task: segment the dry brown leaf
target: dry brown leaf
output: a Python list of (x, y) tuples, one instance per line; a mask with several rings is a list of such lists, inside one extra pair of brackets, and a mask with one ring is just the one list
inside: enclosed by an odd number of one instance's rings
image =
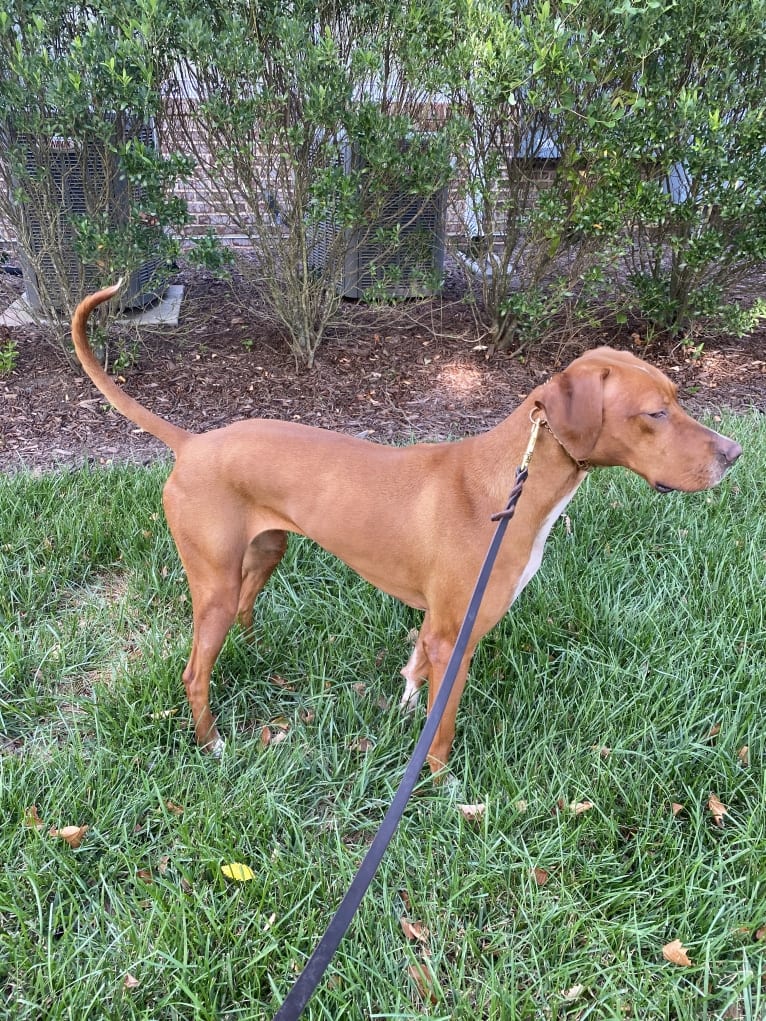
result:
[(663, 957), (671, 963), (683, 967), (690, 967), (692, 963), (687, 954), (687, 950), (682, 944), (680, 940), (676, 939), (665, 945), (662, 949)]
[(612, 749), (607, 746), (601, 746), (595, 745), (591, 747), (593, 751), (598, 753), (599, 756), (604, 759), (608, 758), (611, 754)]
[(262, 726), (260, 734), (260, 742), (263, 748), (268, 746), (271, 742), (272, 737), (271, 730), (266, 726)]
[(43, 828), (45, 824), (38, 814), (37, 806), (34, 804), (24, 810), (23, 826), (38, 829)]
[(364, 737), (359, 737), (350, 744), (349, 748), (351, 751), (355, 751), (366, 754), (374, 748), (374, 743), (371, 739)]
[(136, 874), (139, 879), (148, 884), (153, 883), (153, 878), (152, 874), (151, 869), (147, 867), (138, 870)]
[(728, 808), (720, 800), (716, 795), (711, 793), (708, 802), (708, 807), (713, 817), (715, 825), (722, 828), (724, 824), (724, 815), (728, 814)]
[(766, 925), (759, 928), (755, 931), (754, 937), (757, 942), (766, 941)]
[(529, 871), (536, 884), (540, 887), (546, 885), (550, 878), (549, 872), (543, 868), (539, 867), (535, 867)]
[(357, 682), (352, 685), (352, 689), (357, 695), (362, 696), (366, 695), (366, 684), (363, 682)]
[(89, 828), (88, 824), (81, 826), (66, 826), (60, 829), (52, 828), (49, 831), (49, 836), (57, 837), (64, 840), (74, 849), (80, 848), (84, 835)]
[(721, 728), (721, 724), (714, 724), (710, 729), (707, 736), (711, 740), (718, 736), (720, 732)]
[(158, 866), (158, 870), (163, 877), (166, 873), (169, 865), (170, 859), (168, 855), (161, 856)]
[(295, 686), (280, 675), (274, 674), (269, 677), (269, 682), (287, 691), (295, 691)]
[(301, 721), (305, 724), (311, 724), (315, 718), (315, 713), (311, 710), (305, 709), (300, 712), (300, 717)]
[(136, 977), (129, 973), (127, 973), (124, 980), (124, 988), (127, 990), (134, 989), (140, 986), (140, 981)]
[(739, 750), (737, 754), (737, 758), (739, 762), (742, 767), (749, 767), (749, 745), (743, 745)]
[(487, 807), (485, 803), (478, 803), (474, 804), (458, 804), (458, 808), (464, 819), (468, 822), (474, 823), (480, 821), (484, 815)]
[(417, 921), (411, 922), (406, 917), (401, 917), (400, 922), (405, 938), (412, 940), (416, 940), (425, 943), (429, 937), (429, 930), (421, 922)]
[(683, 804), (677, 803), (672, 803), (671, 806), (672, 812), (674, 816), (677, 816), (684, 808)]
[(575, 802), (570, 803), (569, 807), (569, 811), (576, 816), (591, 810), (594, 807), (592, 802), (585, 800), (587, 801)]
[(171, 800), (167, 800), (165, 804), (166, 809), (173, 814), (179, 815), (184, 812), (184, 807), (176, 803)]
[(430, 968), (424, 963), (409, 965), (408, 971), (416, 986), (421, 997), (425, 1001), (435, 1005), (438, 1001), (437, 997), (434, 990), (435, 980)]

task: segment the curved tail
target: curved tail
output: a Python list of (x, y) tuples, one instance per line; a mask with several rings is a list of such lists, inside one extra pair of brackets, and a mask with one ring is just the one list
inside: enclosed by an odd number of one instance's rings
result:
[(86, 328), (89, 315), (96, 307), (112, 298), (120, 289), (122, 281), (88, 296), (78, 305), (72, 317), (71, 330), (76, 354), (83, 368), (94, 384), (116, 409), (140, 428), (156, 437), (176, 453), (191, 434), (150, 411), (125, 393), (106, 373), (95, 357), (88, 341)]

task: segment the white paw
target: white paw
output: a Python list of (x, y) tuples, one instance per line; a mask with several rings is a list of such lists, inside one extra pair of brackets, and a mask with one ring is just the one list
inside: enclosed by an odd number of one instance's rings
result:
[(420, 693), (419, 688), (407, 680), (399, 706), (401, 712), (407, 715), (411, 715), (414, 711), (417, 705)]
[(217, 759), (223, 758), (222, 757), (226, 747), (226, 742), (221, 737), (217, 737), (214, 741), (205, 746), (205, 750), (208, 754)]

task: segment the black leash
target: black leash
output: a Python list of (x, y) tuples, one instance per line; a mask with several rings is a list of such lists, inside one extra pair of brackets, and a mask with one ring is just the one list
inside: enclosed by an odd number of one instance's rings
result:
[(498, 523), (479, 574), (441, 684), (435, 700), (391, 804), (349, 888), (324, 934), (275, 1016), (272, 1021), (297, 1021), (320, 981), (351, 922), (391, 840), (418, 779), (445, 708), (477, 617), (479, 608), (507, 526), (513, 515), (528, 473), (528, 466), (541, 423), (540, 419), (532, 418), (532, 432), (522, 463), (516, 470), (515, 482), (505, 508), (490, 519)]

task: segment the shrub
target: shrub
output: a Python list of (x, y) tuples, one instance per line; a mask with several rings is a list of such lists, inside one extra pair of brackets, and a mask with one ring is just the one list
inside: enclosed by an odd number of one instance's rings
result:
[[(0, 185), (0, 216), (14, 228), (23, 255), (36, 279), (42, 314), (63, 329), (83, 292), (126, 275), (151, 257), (161, 266), (178, 253), (177, 231), (187, 218), (185, 204), (173, 194), (174, 184), (192, 171), (187, 157), (159, 154), (144, 127), (162, 114), (162, 88), (171, 59), (164, 44), (170, 14), (160, 5), (142, 0), (106, 4), (94, 2), (74, 7), (65, 0), (11, 0), (0, 13)], [(79, 208), (68, 208), (67, 195), (71, 186), (84, 196)]]

